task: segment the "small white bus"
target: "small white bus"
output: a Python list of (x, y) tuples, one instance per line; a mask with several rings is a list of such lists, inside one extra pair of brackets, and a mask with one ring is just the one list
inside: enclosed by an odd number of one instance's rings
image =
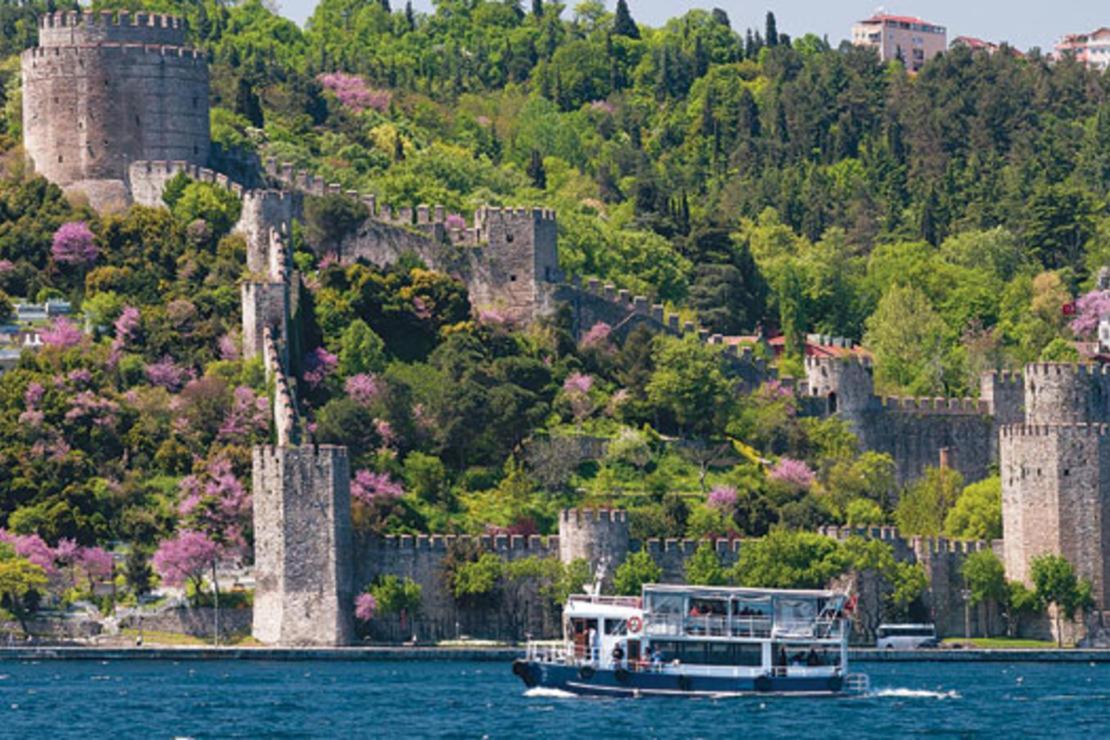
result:
[(938, 643), (934, 624), (883, 624), (878, 627), (876, 647), (882, 649), (911, 649), (936, 647)]

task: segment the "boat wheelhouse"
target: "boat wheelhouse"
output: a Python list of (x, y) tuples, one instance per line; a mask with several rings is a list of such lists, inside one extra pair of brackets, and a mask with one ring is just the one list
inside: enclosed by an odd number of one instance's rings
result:
[(526, 658), (514, 663), (514, 672), (529, 686), (542, 686), (583, 694), (606, 695), (725, 695), (755, 693), (836, 694), (867, 690), (867, 676), (849, 673), (847, 644), (850, 628), (849, 599), (833, 591), (780, 590), (645, 584), (641, 598), (572, 595), (564, 607), (564, 641), (529, 643)]

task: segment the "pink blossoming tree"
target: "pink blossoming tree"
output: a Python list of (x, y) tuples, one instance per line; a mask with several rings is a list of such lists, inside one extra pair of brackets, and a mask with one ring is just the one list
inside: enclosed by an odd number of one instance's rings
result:
[(318, 347), (306, 355), (304, 364), (303, 379), (311, 388), (315, 388), (334, 373), (338, 365), (338, 357), (322, 347)]
[(730, 513), (735, 509), (739, 492), (733, 487), (729, 486), (717, 486), (710, 490), (707, 496), (707, 506), (718, 511), (725, 513)]
[(390, 91), (370, 88), (362, 78), (340, 72), (333, 72), (317, 76), (318, 80), (324, 88), (333, 93), (342, 105), (355, 112), (361, 112), (368, 109), (372, 109), (382, 113), (388, 110), (392, 97)]
[(1110, 316), (1110, 291), (1094, 290), (1084, 295), (1077, 300), (1075, 307), (1076, 311), (1074, 317), (1070, 323), (1071, 330), (1078, 338), (1088, 338), (1096, 332), (1101, 319)]
[(789, 487), (799, 490), (806, 490), (811, 487), (815, 479), (814, 473), (804, 461), (783, 456), (770, 472), (770, 478)]
[(206, 535), (199, 532), (186, 530), (178, 532), (173, 538), (163, 541), (152, 558), (152, 565), (165, 584), (174, 587), (181, 587), (190, 582), (194, 588), (194, 594), (199, 595), (202, 589), (205, 575), (210, 571), (214, 573), (216, 565), (221, 555), (221, 547)]
[(367, 406), (374, 401), (378, 394), (379, 390), (378, 383), (373, 375), (364, 373), (354, 375), (348, 378), (345, 384), (345, 391), (349, 397), (357, 403), (363, 406)]
[(99, 252), (96, 246), (94, 236), (85, 222), (67, 222), (58, 228), (53, 237), (51, 253), (56, 263), (84, 266), (95, 262)]
[(41, 338), (44, 346), (62, 349), (67, 349), (80, 345), (86, 336), (75, 323), (64, 317), (59, 317), (54, 320), (49, 328), (41, 332)]
[(377, 609), (377, 603), (375, 597), (366, 591), (358, 595), (355, 600), (355, 615), (357, 619), (363, 622), (369, 622), (373, 617)]
[(366, 505), (370, 505), (378, 501), (386, 501), (398, 498), (404, 494), (403, 486), (391, 478), (388, 474), (374, 472), (364, 469), (357, 471), (351, 483), (351, 494), (354, 499)]

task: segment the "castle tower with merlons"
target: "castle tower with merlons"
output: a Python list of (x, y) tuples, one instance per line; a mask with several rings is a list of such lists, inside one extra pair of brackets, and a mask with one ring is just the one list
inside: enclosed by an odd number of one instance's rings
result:
[(1066, 556), (1081, 577), (1091, 580), (1098, 609), (1110, 609), (1110, 437), (1106, 423), (1110, 421), (1110, 366), (1038, 363), (1026, 366), (1024, 387), (1026, 413), (1024, 422), (1001, 427), (1000, 468), (1002, 483), (1005, 566), (1009, 578), (1030, 583), (1032, 559), (1046, 553)]
[(209, 80), (205, 54), (187, 46), (185, 21), (171, 15), (120, 12), (60, 12), (43, 15), (39, 21), (39, 46), (25, 51), (22, 56), (24, 146), (27, 156), (36, 171), (69, 192), (83, 192), (98, 210), (127, 206), (130, 201), (128, 177), (130, 163), (141, 160), (166, 160), (206, 165), (209, 155)]

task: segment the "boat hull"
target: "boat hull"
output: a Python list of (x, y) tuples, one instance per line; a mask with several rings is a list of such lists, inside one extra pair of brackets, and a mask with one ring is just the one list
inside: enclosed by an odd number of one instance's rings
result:
[(529, 688), (542, 687), (581, 695), (598, 696), (718, 696), (783, 694), (815, 696), (821, 695), (830, 696), (845, 693), (843, 676), (812, 677), (762, 676), (747, 678), (695, 675), (646, 671), (620, 671), (523, 660), (514, 662), (513, 671)]

